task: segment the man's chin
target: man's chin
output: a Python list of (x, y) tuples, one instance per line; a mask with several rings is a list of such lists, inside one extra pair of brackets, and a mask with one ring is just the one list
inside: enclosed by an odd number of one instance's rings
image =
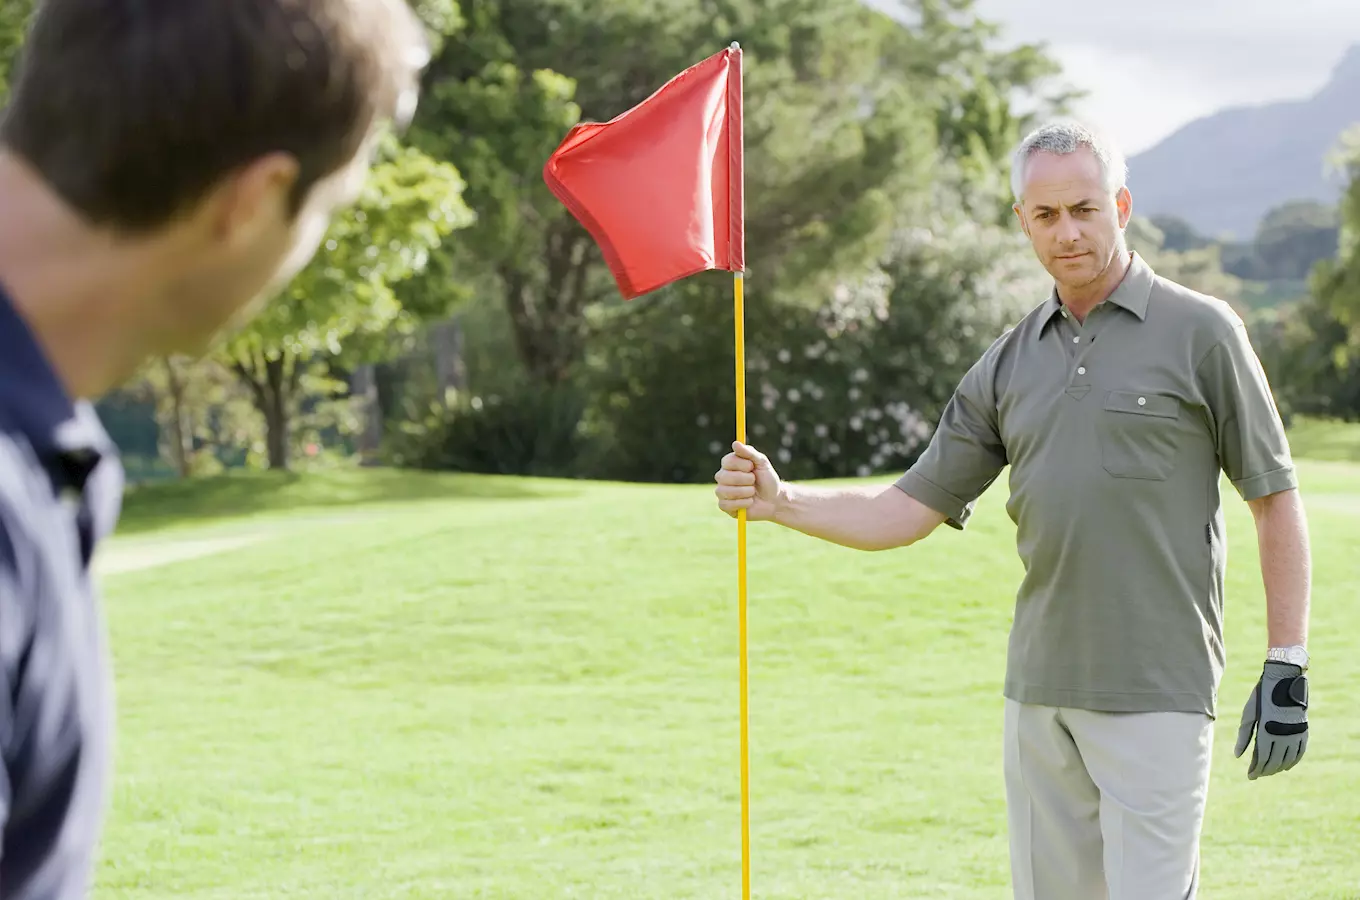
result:
[(1094, 257), (1090, 254), (1085, 254), (1077, 257), (1063, 258), (1054, 257), (1046, 267), (1051, 276), (1062, 285), (1075, 287), (1087, 284), (1099, 275), (1099, 268), (1094, 262)]

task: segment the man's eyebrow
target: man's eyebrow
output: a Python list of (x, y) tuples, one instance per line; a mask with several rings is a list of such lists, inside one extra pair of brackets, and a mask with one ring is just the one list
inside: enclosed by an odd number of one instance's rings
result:
[[(1086, 198), (1069, 205), (1065, 208), (1074, 209), (1095, 205), (1095, 201), (1089, 198)], [(1056, 207), (1044, 204), (1036, 204), (1032, 209), (1036, 212), (1050, 212), (1058, 208)]]

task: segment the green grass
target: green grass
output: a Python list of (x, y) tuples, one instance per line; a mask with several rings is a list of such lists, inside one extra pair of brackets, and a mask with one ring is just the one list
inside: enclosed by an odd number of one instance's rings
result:
[(1360, 423), (1349, 423), (1336, 421), (1303, 418), (1296, 421), (1289, 430), (1289, 438), (1292, 450), (1298, 458), (1331, 461), (1360, 462)]
[[(120, 696), (117, 775), (96, 898), (251, 898), (707, 900), (739, 897), (738, 767), (734, 528), (703, 487), (636, 487), (372, 472), (288, 479), (264, 476), (142, 491), (128, 499), (129, 537), (110, 542), (106, 554), (208, 534), (260, 532), (265, 540), (217, 555), (108, 577), (104, 585)], [(943, 533), (906, 552), (861, 555), (767, 526), (752, 527), (750, 559), (754, 896), (758, 898), (1003, 898), (1009, 896), (1001, 761), (1001, 679), (1018, 564), (999, 484), (965, 534)], [(1353, 586), (1360, 581), (1360, 466), (1317, 461), (1303, 468), (1315, 545), (1313, 736), (1307, 759), (1288, 775), (1251, 783), (1231, 751), (1237, 716), (1262, 661), (1264, 607), (1249, 513), (1230, 495), (1229, 659), (1204, 844), (1204, 900), (1360, 898), (1360, 761), (1360, 610)], [(256, 519), (212, 520), (263, 507)]]

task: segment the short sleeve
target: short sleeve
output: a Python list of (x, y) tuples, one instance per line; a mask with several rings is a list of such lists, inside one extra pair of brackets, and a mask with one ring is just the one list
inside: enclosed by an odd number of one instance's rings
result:
[(999, 434), (994, 383), (995, 355), (989, 351), (966, 373), (948, 402), (927, 448), (917, 461), (896, 483), (897, 487), (926, 506), (947, 517), (946, 524), (962, 531), (971, 515), (976, 501), (994, 481), (1007, 464), (1007, 456)]
[(1297, 479), (1286, 434), (1264, 369), (1251, 345), (1245, 326), (1239, 321), (1206, 355), (1198, 367), (1197, 376), (1209, 413), (1210, 423), (1221, 468), (1243, 499), (1248, 501), (1296, 487)]

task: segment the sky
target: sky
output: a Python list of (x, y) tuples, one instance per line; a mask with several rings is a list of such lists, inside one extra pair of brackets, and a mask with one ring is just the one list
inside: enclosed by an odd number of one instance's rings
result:
[(1151, 146), (1189, 122), (1223, 108), (1307, 97), (1322, 86), (1348, 47), (1360, 44), (1360, 2), (1354, 0), (1035, 0), (975, 0), (977, 14), (1004, 27), (1003, 42), (1042, 42), (1063, 66), (1067, 80), (1090, 94), (1073, 112), (1111, 134), (1129, 157)]

